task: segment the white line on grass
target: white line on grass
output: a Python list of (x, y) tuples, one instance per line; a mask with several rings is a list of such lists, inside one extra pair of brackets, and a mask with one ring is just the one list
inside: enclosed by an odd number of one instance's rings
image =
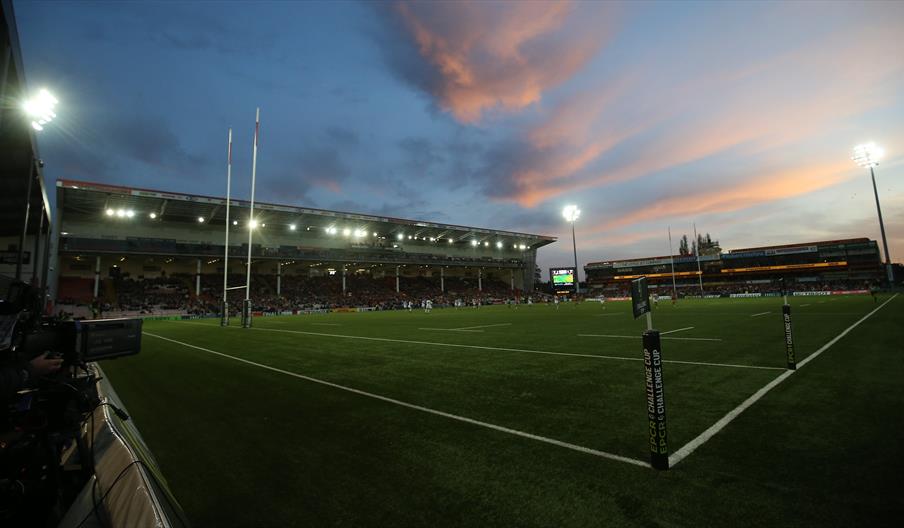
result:
[(768, 311), (767, 312), (763, 312), (751, 315), (750, 317), (758, 317), (764, 315), (772, 313)]
[(806, 307), (812, 305), (809, 303), (805, 304), (801, 304), (800, 307)]
[(661, 332), (660, 335), (664, 335), (688, 330), (695, 328), (696, 327), (684, 327), (686, 328), (682, 328), (668, 331), (664, 332)]
[(436, 331), (447, 331), (456, 332), (477, 333), (483, 333), (483, 330), (472, 329), (450, 328), (419, 328), (419, 330)]
[[(612, 338), (635, 339), (639, 339), (642, 337), (638, 335), (620, 335), (598, 334), (578, 334), (579, 337), (591, 337)], [(661, 339), (681, 340), (690, 341), (708, 341), (719, 342), (723, 339), (717, 338), (702, 338), (680, 337), (661, 337)]]
[(341, 324), (337, 323), (329, 323), (313, 322), (315, 323), (310, 323), (311, 325), (330, 326), (341, 326)]
[(449, 413), (387, 397), (304, 375), (223, 353), (151, 333), (142, 332), (146, 335), (250, 365), (322, 385), (427, 413), (517, 436), (561, 447), (575, 451), (642, 467), (649, 468), (649, 464), (640, 460), (590, 448), (501, 426), (462, 416)]
[(474, 326), (464, 327), (452, 329), (450, 330), (467, 330), (487, 328), (493, 327), (504, 326), (509, 326), (513, 323), (501, 323), (497, 324), (481, 325)]
[(682, 447), (669, 457), (669, 465), (673, 466), (688, 456), (714, 436), (752, 405), (758, 401), (766, 394), (808, 363), (820, 355), (855, 328), (899, 295), (897, 293), (854, 323), (816, 351), (797, 364), (797, 371), (788, 370), (770, 382), (724, 416), (718, 421), (695, 438)]
[[(327, 337), (401, 343), (471, 349), (504, 351), (511, 352), (601, 359), (627, 361), (643, 361), (642, 358), (561, 352), (545, 351), (462, 344), (432, 342), (374, 337), (333, 334), (296, 330), (288, 330), (268, 328), (252, 327), (252, 330), (309, 335)], [(730, 364), (700, 362), (676, 360), (664, 360), (663, 363), (681, 364), (716, 367), (774, 370), (785, 370), (781, 367), (776, 367)], [(188, 321), (166, 321), (174, 324), (195, 325), (212, 327), (215, 325), (203, 323), (196, 323)], [(240, 327), (230, 326), (225, 328), (240, 329)], [(636, 338), (638, 336), (618, 336)], [(665, 337), (664, 339), (683, 339)], [(703, 339), (701, 338), (683, 338), (687, 339)]]
[(620, 313), (607, 313), (603, 314), (595, 314), (595, 316), (612, 316), (623, 315)]

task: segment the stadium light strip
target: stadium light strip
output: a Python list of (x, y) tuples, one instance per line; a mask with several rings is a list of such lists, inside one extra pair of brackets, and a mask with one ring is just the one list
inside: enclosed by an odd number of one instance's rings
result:
[(782, 265), (766, 266), (739, 268), (732, 268), (722, 269), (720, 273), (739, 273), (744, 272), (767, 271), (822, 268), (833, 267), (840, 267), (847, 266), (847, 261), (839, 261), (835, 262), (829, 262)]
[[(671, 277), (673, 273), (656, 273), (652, 274), (623, 275), (613, 277), (617, 280), (623, 280), (634, 279), (643, 277), (650, 278), (654, 278)], [(674, 273), (674, 276), (679, 277), (683, 277), (696, 276), (702, 273), (698, 271), (691, 271), (689, 272), (678, 272)]]

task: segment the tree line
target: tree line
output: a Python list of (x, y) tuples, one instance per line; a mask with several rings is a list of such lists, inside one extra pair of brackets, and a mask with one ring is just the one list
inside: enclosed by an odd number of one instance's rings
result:
[(699, 250), (699, 255), (704, 256), (708, 255), (719, 254), (721, 250), (718, 240), (712, 240), (710, 233), (704, 234), (697, 234), (697, 239), (689, 242), (687, 234), (682, 235), (679, 244), (679, 255), (684, 256), (697, 255)]

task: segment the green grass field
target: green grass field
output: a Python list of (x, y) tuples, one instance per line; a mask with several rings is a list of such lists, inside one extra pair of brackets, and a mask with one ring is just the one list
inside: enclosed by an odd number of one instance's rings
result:
[[(904, 509), (901, 446), (904, 442), (904, 297), (793, 297), (795, 334), (798, 362), (822, 348), (823, 352), (773, 388), (665, 473), (648, 468), (646, 403), (640, 335), (646, 322), (631, 318), (629, 303), (479, 308), (256, 318), (253, 329), (220, 328), (217, 320), (145, 322), (142, 354), (101, 364), (156, 457), (176, 497), (196, 526), (898, 526)], [(661, 302), (654, 314), (655, 327), (664, 332), (664, 374), (671, 452), (678, 451), (786, 371), (780, 298), (762, 299), (683, 300), (676, 306)], [(885, 305), (825, 350), (824, 346), (888, 300)]]

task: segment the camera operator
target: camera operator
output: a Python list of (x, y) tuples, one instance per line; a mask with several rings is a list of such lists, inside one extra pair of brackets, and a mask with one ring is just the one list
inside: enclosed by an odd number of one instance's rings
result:
[(57, 372), (61, 369), (63, 360), (59, 358), (49, 357), (49, 353), (44, 353), (28, 361), (14, 362), (7, 364), (0, 364), (0, 402), (6, 404), (10, 402), (17, 391), (29, 386), (30, 382), (40, 377)]

